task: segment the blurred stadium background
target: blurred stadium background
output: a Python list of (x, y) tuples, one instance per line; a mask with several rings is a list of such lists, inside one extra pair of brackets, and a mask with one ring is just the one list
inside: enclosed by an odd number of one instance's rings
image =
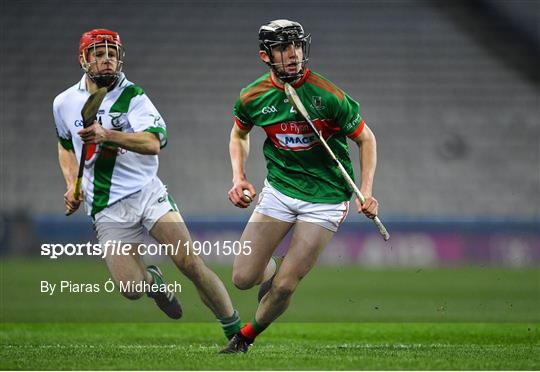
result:
[[(321, 265), (375, 267), (433, 268), (458, 266), (532, 268), (525, 277), (533, 296), (539, 296), (540, 230), (540, 159), (538, 2), (534, 1), (173, 1), (20, 1), (2, 1), (1, 137), (0, 254), (3, 263), (14, 262), (12, 256), (38, 257), (40, 243), (84, 242), (94, 239), (89, 220), (81, 213), (68, 218), (63, 215), (64, 182), (57, 162), (56, 139), (52, 115), (52, 100), (58, 93), (77, 82), (82, 74), (77, 61), (78, 38), (84, 31), (101, 26), (119, 31), (127, 50), (124, 71), (129, 79), (142, 86), (168, 123), (169, 143), (160, 156), (160, 177), (169, 187), (197, 240), (236, 240), (250, 212), (232, 207), (225, 196), (232, 182), (227, 150), (233, 105), (240, 89), (267, 70), (257, 58), (257, 33), (259, 25), (276, 18), (298, 19), (313, 37), (309, 67), (327, 77), (360, 102), (362, 115), (377, 135), (379, 154), (375, 193), (381, 203), (381, 215), (393, 237), (385, 245), (369, 222), (352, 213), (321, 259)], [(262, 154), (263, 132), (254, 130), (247, 175), (259, 190), (266, 173)], [(225, 263), (221, 257), (209, 257), (210, 262)], [(357, 150), (351, 149), (358, 174)], [(5, 279), (9, 265), (2, 264)], [(521, 280), (512, 281), (517, 289)], [(18, 319), (14, 312), (7, 318)]]

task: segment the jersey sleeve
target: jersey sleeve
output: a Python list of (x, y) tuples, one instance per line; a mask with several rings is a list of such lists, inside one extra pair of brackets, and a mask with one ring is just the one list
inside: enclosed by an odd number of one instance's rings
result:
[(239, 97), (235, 104), (233, 111), (234, 121), (237, 126), (241, 129), (247, 131), (251, 130), (254, 125), (245, 107), (242, 103), (240, 97)]
[(146, 94), (142, 94), (135, 97), (131, 100), (127, 114), (127, 117), (130, 125), (134, 132), (148, 132), (155, 133), (158, 137), (160, 141), (160, 148), (166, 147), (167, 141), (166, 123), (161, 116)]
[(59, 142), (64, 149), (72, 151), (74, 150), (71, 134), (60, 113), (61, 97), (56, 97), (53, 103), (53, 114), (57, 136)]
[(346, 94), (344, 94), (341, 100), (337, 99), (335, 106), (335, 118), (338, 124), (340, 125), (342, 132), (352, 139), (358, 136), (364, 127), (364, 122), (359, 111), (359, 103)]

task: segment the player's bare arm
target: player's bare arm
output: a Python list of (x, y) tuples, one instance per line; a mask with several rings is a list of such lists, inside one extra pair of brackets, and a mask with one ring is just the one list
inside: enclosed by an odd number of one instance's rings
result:
[(367, 124), (366, 124), (358, 136), (352, 140), (358, 145), (359, 149), (361, 172), (361, 183), (360, 190), (367, 200), (363, 206), (358, 199), (355, 199), (359, 214), (361, 211), (369, 218), (373, 219), (378, 213), (378, 202), (372, 195), (373, 182), (377, 161), (377, 157), (376, 140), (375, 136)]
[(66, 192), (64, 195), (64, 200), (67, 212), (73, 212), (78, 209), (83, 198), (83, 194), (81, 193), (78, 200), (74, 198), (74, 190), (78, 167), (78, 163), (74, 151), (65, 149), (59, 142), (58, 147), (58, 158), (62, 173), (66, 182)]
[[(256, 195), (256, 189), (247, 179), (245, 173), (245, 165), (249, 152), (249, 130), (240, 129), (236, 124), (233, 124), (230, 137), (229, 149), (233, 174), (233, 185), (228, 193), (228, 197), (232, 204), (240, 208), (247, 208)], [(244, 190), (248, 190), (252, 197), (249, 197), (244, 194)]]
[(159, 154), (160, 148), (160, 142), (158, 138), (154, 133), (146, 132), (127, 133), (104, 128), (99, 123), (95, 122), (93, 125), (78, 132), (82, 140), (86, 144), (99, 144), (105, 142), (113, 143), (129, 151), (131, 151), (145, 155), (155, 155)]

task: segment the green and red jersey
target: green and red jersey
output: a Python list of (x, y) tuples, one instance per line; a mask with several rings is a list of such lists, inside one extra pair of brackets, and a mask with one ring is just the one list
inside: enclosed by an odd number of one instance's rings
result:
[[(263, 150), (267, 165), (269, 183), (279, 191), (288, 196), (305, 201), (319, 203), (339, 203), (350, 199), (352, 194), (343, 177), (303, 117), (292, 108), (282, 87), (273, 81), (271, 74), (267, 73), (242, 90), (234, 108), (235, 123), (243, 130), (248, 130), (255, 126), (263, 127), (267, 135)], [(328, 80), (316, 73), (307, 70), (302, 78), (294, 87), (315, 125), (334, 153), (354, 180), (353, 168), (350, 159), (346, 137), (353, 138), (358, 137), (364, 126), (364, 122), (359, 113), (359, 104)]]

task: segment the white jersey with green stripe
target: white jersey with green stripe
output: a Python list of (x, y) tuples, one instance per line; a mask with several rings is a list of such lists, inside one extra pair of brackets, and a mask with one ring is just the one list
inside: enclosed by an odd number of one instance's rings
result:
[[(88, 145), (83, 180), (83, 187), (87, 212), (93, 216), (100, 211), (119, 200), (140, 190), (157, 176), (158, 164), (158, 155), (144, 155), (124, 149), (110, 143), (103, 143), (99, 145)], [(105, 128), (129, 133), (142, 132), (153, 132), (159, 137), (162, 149), (167, 141), (166, 125), (160, 114), (142, 89), (128, 80), (122, 74), (116, 87), (107, 93), (98, 111), (97, 120)], [(82, 142), (78, 133), (83, 127), (81, 109), (90, 95), (86, 88), (86, 75), (78, 83), (63, 92), (56, 97), (53, 104), (53, 112), (59, 143), (66, 149), (74, 151), (77, 159), (81, 158)]]

